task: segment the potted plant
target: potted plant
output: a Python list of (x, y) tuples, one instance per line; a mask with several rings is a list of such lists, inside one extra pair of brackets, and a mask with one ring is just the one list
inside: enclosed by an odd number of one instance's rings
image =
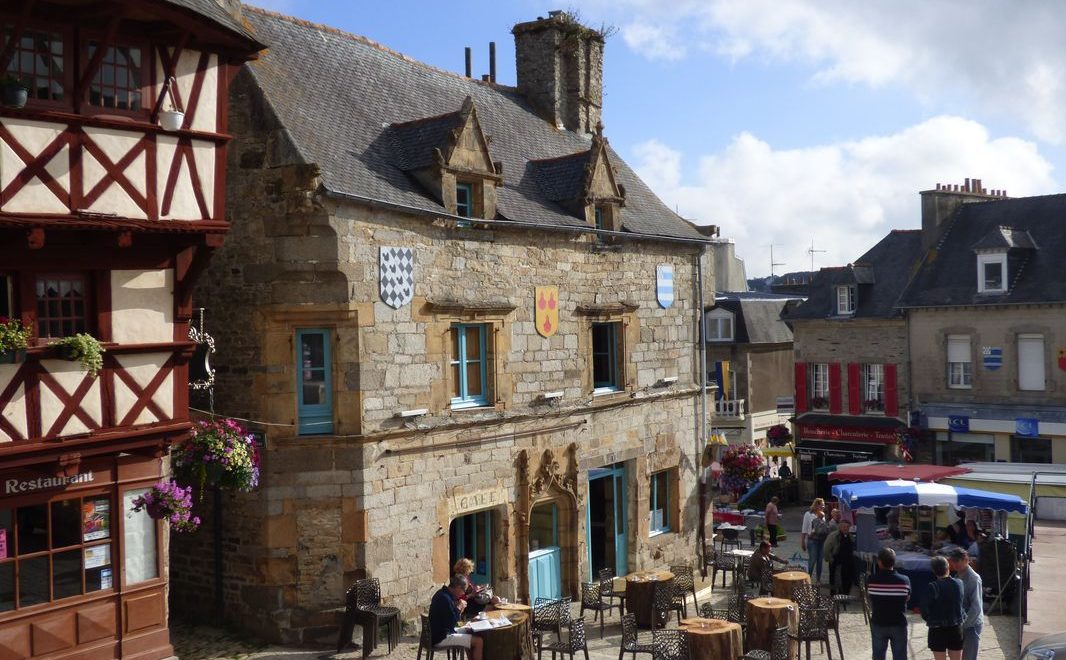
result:
[(828, 399), (823, 396), (813, 396), (810, 401), (810, 405), (812, 409), (821, 409), (828, 408)]
[(178, 532), (194, 532), (200, 524), (200, 519), (192, 514), (192, 486), (184, 488), (174, 480), (159, 481), (145, 493), (132, 501), (134, 511), (146, 510), (150, 517), (157, 520), (165, 520), (169, 522), (172, 529)]
[(729, 446), (721, 458), (723, 472), (720, 482), (722, 490), (735, 493), (739, 496), (752, 484), (760, 480), (764, 472), (765, 459), (760, 449), (751, 444)]
[(172, 465), (180, 480), (198, 485), (201, 498), (205, 486), (210, 485), (232, 490), (249, 491), (258, 486), (260, 471), (260, 455), (253, 436), (237, 422), (231, 418), (197, 422), (188, 440), (175, 447), (172, 453)]
[(0, 363), (16, 363), (22, 360), (30, 335), (29, 329), (23, 326), (19, 320), (0, 316)]
[(3, 106), (11, 108), (23, 108), (26, 104), (29, 98), (30, 84), (17, 77), (9, 75), (4, 77), (0, 83), (0, 94), (2, 97)]
[(864, 409), (867, 411), (884, 411), (884, 405), (882, 399), (868, 399), (864, 401)]
[(78, 333), (72, 336), (64, 338), (55, 343), (60, 347), (63, 357), (68, 360), (80, 362), (85, 370), (91, 377), (95, 377), (103, 365), (103, 354), (105, 350), (97, 339), (86, 333)]
[(160, 110), (158, 117), (159, 125), (166, 131), (173, 132), (181, 129), (183, 125), (185, 116), (184, 112), (173, 107), (166, 110)]

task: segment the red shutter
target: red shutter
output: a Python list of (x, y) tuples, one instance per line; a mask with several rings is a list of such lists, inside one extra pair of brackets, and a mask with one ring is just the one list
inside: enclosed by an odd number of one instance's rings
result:
[(894, 364), (886, 364), (884, 367), (885, 391), (885, 400), (884, 411), (886, 416), (893, 417), (898, 416), (899, 412), (897, 385), (897, 366)]
[(848, 381), (848, 404), (849, 413), (853, 415), (858, 415), (862, 414), (863, 408), (861, 380), (861, 371), (859, 363), (848, 363), (847, 367)]
[(840, 363), (831, 363), (829, 366), (829, 382), (830, 414), (840, 414), (842, 411), (841, 371)]
[(808, 408), (807, 395), (807, 374), (806, 363), (800, 362), (795, 362), (795, 413), (798, 414), (806, 412)]

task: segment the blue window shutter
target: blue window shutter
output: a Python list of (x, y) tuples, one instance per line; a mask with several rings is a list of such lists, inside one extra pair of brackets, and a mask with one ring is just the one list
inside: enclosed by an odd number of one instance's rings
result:
[(300, 435), (321, 435), (333, 433), (332, 368), (331, 332), (327, 329), (298, 329), (296, 333), (296, 376), (298, 431)]

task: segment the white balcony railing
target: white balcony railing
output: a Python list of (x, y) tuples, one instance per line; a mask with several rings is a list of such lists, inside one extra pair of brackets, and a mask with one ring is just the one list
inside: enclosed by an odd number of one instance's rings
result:
[(727, 418), (743, 418), (745, 414), (745, 399), (721, 399), (715, 401), (715, 416)]

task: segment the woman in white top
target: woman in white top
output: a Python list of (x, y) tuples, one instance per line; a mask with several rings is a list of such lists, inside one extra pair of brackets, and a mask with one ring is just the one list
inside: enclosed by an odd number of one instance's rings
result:
[(816, 498), (809, 509), (804, 515), (801, 528), (801, 549), (808, 554), (808, 572), (811, 576), (812, 582), (820, 582), (822, 567), (822, 559), (824, 542), (829, 530), (824, 515), (825, 504), (823, 498)]

